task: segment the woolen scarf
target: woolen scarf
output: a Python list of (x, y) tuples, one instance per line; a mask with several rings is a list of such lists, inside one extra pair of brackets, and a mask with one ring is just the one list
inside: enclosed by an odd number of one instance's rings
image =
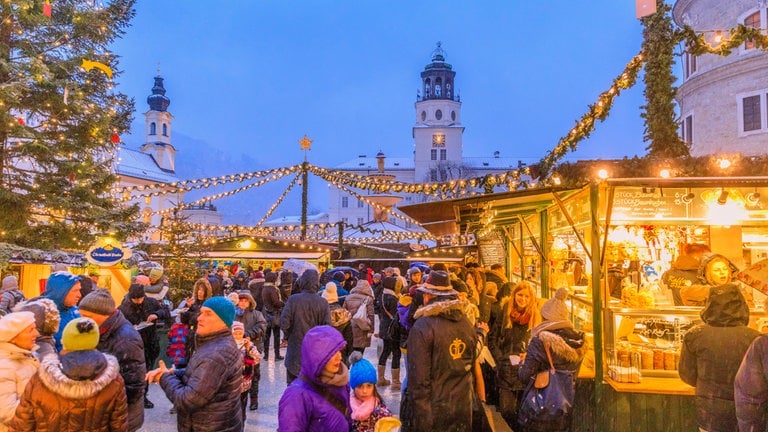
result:
[(368, 419), (371, 415), (376, 406), (377, 402), (377, 398), (374, 396), (370, 397), (368, 400), (364, 401), (359, 400), (353, 392), (350, 397), (350, 407), (352, 412), (351, 416), (353, 420), (357, 420), (362, 421)]

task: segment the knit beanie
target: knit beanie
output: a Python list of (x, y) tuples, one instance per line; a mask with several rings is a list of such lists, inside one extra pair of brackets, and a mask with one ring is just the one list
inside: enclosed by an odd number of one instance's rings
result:
[(105, 289), (99, 289), (94, 291), (82, 298), (78, 306), (82, 310), (88, 311), (99, 315), (110, 316), (116, 310), (116, 304), (109, 291)]
[(19, 280), (15, 277), (17, 276), (10, 275), (3, 278), (2, 283), (2, 291), (17, 289), (19, 288), (18, 281)]
[(367, 360), (363, 358), (359, 352), (355, 351), (350, 355), (349, 360), (351, 364), (349, 375), (349, 385), (353, 389), (365, 383), (370, 383), (376, 386), (377, 380), (377, 372), (373, 365)]
[(9, 342), (28, 327), (31, 325), (35, 324), (35, 316), (30, 312), (12, 312), (0, 318), (0, 342)]
[(265, 282), (272, 283), (276, 282), (278, 275), (276, 272), (267, 272), (264, 277), (265, 278)]
[(98, 344), (100, 335), (98, 326), (95, 321), (90, 318), (82, 317), (71, 320), (65, 327), (62, 334), (62, 345), (65, 350), (70, 351), (79, 351), (94, 350)]
[(205, 301), (201, 306), (209, 308), (224, 322), (227, 327), (231, 328), (235, 317), (235, 308), (233, 303), (223, 296), (213, 296)]
[(321, 296), (326, 299), (329, 304), (338, 302), (338, 297), (337, 288), (336, 284), (332, 282), (327, 282), (325, 289), (322, 293)]
[(129, 288), (128, 295), (129, 293), (129, 298), (134, 299), (145, 297), (145, 290), (144, 285), (142, 285), (138, 283), (133, 283)]
[(567, 321), (569, 317), (568, 309), (565, 303), (568, 293), (567, 288), (561, 287), (556, 291), (555, 296), (547, 300), (541, 308), (541, 315), (545, 320), (554, 321)]
[(34, 314), (37, 329), (40, 334), (45, 336), (49, 336), (58, 332), (60, 321), (60, 314), (54, 301), (43, 297), (38, 298), (22, 302), (18, 304), (14, 307), (14, 312), (27, 311)]
[(238, 321), (234, 321), (231, 327), (234, 332), (235, 329), (239, 329), (244, 331), (244, 325), (243, 323)]
[(144, 286), (152, 285), (149, 277), (145, 275), (137, 275), (134, 279), (134, 284), (138, 284)]

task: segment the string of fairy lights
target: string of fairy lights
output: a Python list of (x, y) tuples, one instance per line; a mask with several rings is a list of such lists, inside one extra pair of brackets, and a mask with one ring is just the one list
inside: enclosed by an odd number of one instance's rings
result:
[(256, 223), (255, 227), (260, 228), (265, 221), (271, 216), (276, 209), (282, 202), (288, 194), (296, 184), (303, 174), (300, 171), (289, 184), (288, 186), (277, 200), (273, 204), (270, 208), (260, 220)]

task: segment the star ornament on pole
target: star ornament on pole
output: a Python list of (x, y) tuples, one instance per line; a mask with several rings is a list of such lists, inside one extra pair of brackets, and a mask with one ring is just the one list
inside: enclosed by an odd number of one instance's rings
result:
[(305, 134), (302, 139), (298, 140), (300, 144), (301, 148), (301, 150), (311, 150), (311, 145), (313, 141), (314, 140), (309, 139), (306, 134)]

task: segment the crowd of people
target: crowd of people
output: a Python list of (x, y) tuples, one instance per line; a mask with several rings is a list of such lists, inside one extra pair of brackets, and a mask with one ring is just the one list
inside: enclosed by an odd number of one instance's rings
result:
[[(146, 280), (137, 276), (120, 303), (107, 290), (95, 288), (83, 296), (80, 277), (63, 270), (51, 273), (42, 296), (28, 300), (18, 296), (18, 282), (13, 275), (2, 279), (0, 330), (0, 431), (54, 430), (135, 431), (143, 425), (144, 411), (155, 406), (147, 397), (147, 385), (158, 384), (172, 404), (179, 431), (243, 431), (247, 412), (257, 410), (261, 361), (271, 355), (286, 368), (286, 387), (278, 405), (279, 431), (387, 431), (399, 427), (402, 432), (490, 430), (482, 404), (493, 404), (514, 431), (568, 431), (570, 416), (538, 422), (520, 416), (523, 397), (539, 372), (552, 369), (576, 375), (587, 350), (584, 334), (573, 326), (566, 303), (567, 291), (561, 287), (550, 299), (540, 299), (529, 281), (509, 282), (501, 266), (439, 265), (413, 265), (404, 272), (397, 268), (347, 270), (322, 274), (310, 268), (298, 275), (286, 270), (254, 269), (230, 277), (217, 269), (196, 281), (191, 293), (175, 309), (146, 291)], [(702, 431), (765, 431), (768, 409), (768, 339), (749, 327), (749, 303), (733, 279), (727, 258), (703, 250), (697, 268), (682, 262), (667, 279), (679, 281), (695, 272), (698, 284), (668, 284), (677, 297), (690, 301), (706, 286), (700, 323), (684, 336), (679, 369), (681, 378), (696, 388), (697, 421)], [(172, 364), (161, 361), (156, 322), (173, 321), (166, 352)], [(401, 392), (396, 417), (378, 388)], [(363, 357), (376, 335), (382, 342), (376, 366)]]

